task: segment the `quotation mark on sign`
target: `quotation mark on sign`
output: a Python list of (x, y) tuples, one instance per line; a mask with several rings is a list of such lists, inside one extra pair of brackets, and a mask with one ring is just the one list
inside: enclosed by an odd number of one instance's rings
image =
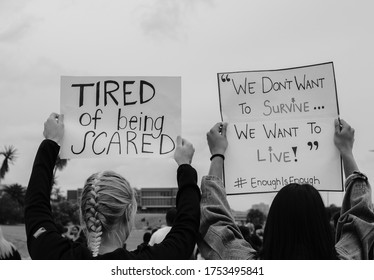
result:
[(311, 151), (313, 148), (313, 146), (315, 146), (315, 150), (318, 150), (319, 145), (318, 141), (313, 141), (315, 142), (308, 142), (307, 144), (310, 148)]
[(222, 74), (221, 79), (222, 82), (228, 82), (232, 80), (230, 79), (228, 74)]
[(240, 177), (241, 178), (237, 178), (237, 179), (234, 183), (234, 187), (239, 188), (243, 188), (243, 185), (246, 184), (247, 184), (247, 183), (246, 179), (244, 179)]

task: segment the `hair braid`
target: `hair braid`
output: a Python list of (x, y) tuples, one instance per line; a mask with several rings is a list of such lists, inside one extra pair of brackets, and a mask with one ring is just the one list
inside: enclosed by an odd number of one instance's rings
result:
[(87, 186), (86, 190), (85, 198), (86, 196), (85, 203), (81, 206), (83, 206), (85, 210), (84, 221), (86, 225), (87, 238), (88, 242), (88, 246), (92, 253), (93, 257), (96, 257), (98, 255), (99, 249), (101, 243), (102, 227), (102, 223), (100, 218), (102, 217), (99, 212), (98, 207), (99, 203), (98, 202), (98, 193), (100, 190), (100, 186), (98, 185), (99, 181), (99, 173), (96, 179), (94, 179), (91, 185)]
[(101, 244), (107, 245), (107, 241), (112, 245), (121, 247), (129, 235), (132, 227), (137, 206), (135, 192), (127, 180), (117, 173), (110, 171), (106, 171), (91, 175), (86, 181), (82, 194), (81, 200), (80, 211), (81, 221), (82, 227), (87, 237), (87, 244), (94, 257), (98, 255)]

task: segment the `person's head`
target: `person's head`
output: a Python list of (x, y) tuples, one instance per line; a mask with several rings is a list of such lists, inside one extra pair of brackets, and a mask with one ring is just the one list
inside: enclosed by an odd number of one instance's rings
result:
[(143, 243), (144, 243), (148, 244), (151, 238), (152, 234), (149, 232), (145, 232), (143, 236)]
[(82, 193), (80, 209), (81, 222), (83, 230), (87, 238), (87, 244), (94, 257), (98, 255), (100, 246), (103, 239), (117, 245), (118, 247), (122, 247), (129, 235), (132, 227), (137, 207), (135, 191), (130, 185), (127, 180), (117, 173), (110, 171), (100, 172), (92, 175), (87, 179)]
[(263, 247), (261, 254), (261, 259), (335, 259), (335, 254), (334, 243), (323, 201), (318, 191), (312, 186), (308, 184), (301, 185), (293, 183), (286, 186), (280, 190), (274, 199), (270, 208), (264, 232)]
[(76, 225), (75, 225), (71, 227), (70, 233), (75, 236), (78, 235), (78, 234), (80, 230), (80, 228)]
[(176, 208), (172, 208), (168, 210), (166, 214), (166, 220), (167, 226), (173, 226), (174, 224), (175, 219), (177, 214), (177, 212)]
[(255, 231), (255, 227), (254, 224), (249, 222), (249, 223), (246, 224), (246, 228), (247, 226), (248, 228), (251, 236)]

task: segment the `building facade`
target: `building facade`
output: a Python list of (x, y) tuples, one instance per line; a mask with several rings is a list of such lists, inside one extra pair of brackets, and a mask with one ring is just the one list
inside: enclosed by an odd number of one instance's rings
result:
[[(136, 198), (138, 209), (137, 207), (138, 212), (149, 213), (165, 213), (171, 208), (176, 207), (176, 199), (178, 188), (143, 188), (136, 190)], [(75, 203), (79, 203), (81, 198), (83, 188), (80, 188), (76, 190), (67, 190), (67, 200)]]
[(157, 213), (161, 213), (165, 212), (169, 209), (176, 206), (176, 199), (178, 188), (143, 188), (138, 191), (138, 211), (140, 212)]
[(81, 198), (83, 189), (81, 188), (76, 189), (78, 190), (67, 190), (67, 200), (75, 203), (79, 203)]

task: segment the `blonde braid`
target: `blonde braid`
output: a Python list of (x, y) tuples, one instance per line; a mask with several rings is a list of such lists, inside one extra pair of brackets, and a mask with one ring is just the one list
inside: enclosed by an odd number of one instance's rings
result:
[[(121, 247), (129, 235), (133, 224), (137, 207), (135, 190), (130, 185), (128, 181), (120, 175), (112, 171), (106, 171), (91, 175), (86, 181), (82, 194), (80, 210), (81, 222), (82, 227), (87, 237), (87, 244), (94, 257), (97, 257), (102, 240), (105, 244), (109, 239), (112, 245)], [(119, 242), (112, 242), (115, 238)]]
[(101, 243), (102, 227), (102, 223), (100, 219), (100, 214), (98, 210), (98, 204), (97, 200), (98, 196), (98, 192), (100, 191), (100, 186), (98, 185), (99, 181), (99, 174), (98, 177), (92, 181), (94, 182), (85, 190), (88, 192), (86, 196), (88, 198), (84, 201), (86, 202), (84, 208), (86, 209), (86, 213), (84, 217), (84, 222), (85, 220), (87, 234), (88, 246), (92, 252), (93, 257), (97, 257), (99, 249)]

